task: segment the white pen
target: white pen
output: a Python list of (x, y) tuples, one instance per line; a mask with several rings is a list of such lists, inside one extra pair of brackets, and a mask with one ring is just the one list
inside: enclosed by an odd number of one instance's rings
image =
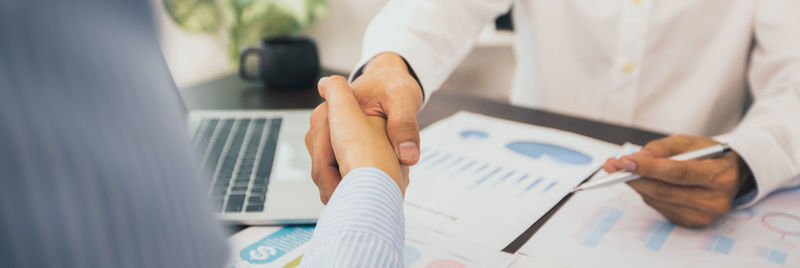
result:
[[(577, 192), (577, 191), (593, 189), (625, 182), (640, 178), (640, 176), (626, 171), (618, 171), (601, 178), (587, 182), (576, 187), (572, 192)], [(730, 152), (732, 148), (727, 144), (723, 143), (692, 151), (670, 157), (670, 159), (680, 161), (693, 160), (718, 156)]]

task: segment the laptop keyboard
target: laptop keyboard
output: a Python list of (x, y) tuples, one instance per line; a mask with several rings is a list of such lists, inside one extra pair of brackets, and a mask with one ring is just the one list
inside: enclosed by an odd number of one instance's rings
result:
[(203, 165), (212, 175), (212, 181), (208, 192), (215, 206), (216, 211), (226, 213), (251, 212), (263, 212), (266, 197), (267, 187), (273, 164), (277, 143), (278, 136), (282, 122), (282, 118), (252, 118), (218, 119), (202, 119), (194, 138), (195, 145), (203, 156)]

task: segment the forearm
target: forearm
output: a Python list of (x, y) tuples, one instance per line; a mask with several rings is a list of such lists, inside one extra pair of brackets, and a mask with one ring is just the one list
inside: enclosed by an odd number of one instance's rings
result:
[(742, 158), (752, 171), (754, 178), (757, 194), (753, 200), (745, 205), (751, 205), (775, 190), (800, 183), (800, 114), (800, 53), (797, 48), (800, 47), (800, 38), (795, 33), (800, 32), (800, 20), (795, 13), (800, 7), (800, 2), (789, 0), (777, 0), (757, 2), (755, 25), (755, 42), (750, 59), (748, 79), (755, 100), (743, 121), (733, 131), (717, 138), (729, 143)]
[(755, 185), (755, 192), (740, 201), (740, 206), (749, 206), (764, 198), (770, 193), (782, 188), (794, 186), (800, 184), (800, 130), (800, 126), (796, 123), (800, 121), (800, 100), (795, 93), (800, 87), (796, 89), (788, 89), (783, 93), (758, 100), (751, 108), (747, 116), (734, 131), (717, 137), (716, 139), (729, 143), (747, 165), (752, 174)]
[(381, 170), (369, 167), (361, 167), (351, 171), (343, 178), (320, 217), (308, 251), (304, 257), (302, 265), (306, 267), (403, 267), (403, 252), (405, 232), (402, 197), (401, 191), (394, 180)]

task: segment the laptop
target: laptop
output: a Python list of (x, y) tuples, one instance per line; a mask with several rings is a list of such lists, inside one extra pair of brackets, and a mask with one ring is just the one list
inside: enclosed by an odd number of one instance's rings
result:
[(221, 220), (249, 225), (292, 224), (315, 223), (323, 206), (320, 201), (317, 188), (310, 177), (311, 161), (304, 144), (305, 133), (309, 127), (310, 110), (216, 111), (212, 110), (200, 111), (196, 110), (189, 113), (189, 125), (193, 135), (193, 144), (201, 157), (203, 166), (211, 177), (208, 193)]

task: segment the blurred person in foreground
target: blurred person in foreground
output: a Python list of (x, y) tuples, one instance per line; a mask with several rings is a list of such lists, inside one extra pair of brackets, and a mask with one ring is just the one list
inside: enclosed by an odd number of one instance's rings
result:
[(0, 1), (0, 175), (0, 267), (222, 267), (228, 253), (221, 224), (214, 218), (210, 204), (203, 192), (204, 178), (187, 135), (185, 111), (160, 50), (150, 1), (104, 0), (82, 1), (5, 1)]
[[(514, 6), (512, 14), (515, 32), (514, 47), (517, 59), (511, 98), (513, 104), (649, 130), (678, 134), (646, 144), (641, 152), (618, 159), (609, 159), (602, 168), (608, 172), (627, 170), (644, 178), (627, 183), (639, 193), (644, 201), (674, 223), (689, 227), (708, 225), (734, 207), (749, 207), (773, 191), (800, 184), (800, 56), (800, 0), (726, 1), (664, 1), (644, 0), (608, 1), (490, 0), (407, 0), (388, 2), (370, 24), (365, 33), (362, 56), (350, 79), (357, 100), (367, 115), (387, 117), (387, 132), (395, 152), (403, 165), (414, 165), (419, 159), (419, 131), (416, 114), (472, 48), (481, 29)], [(342, 179), (330, 149), (319, 148), (312, 151), (313, 178), (320, 191), (322, 202), (326, 202)], [(720, 158), (684, 161), (669, 160), (670, 156), (715, 144), (726, 141), (735, 152)], [(314, 120), (309, 131), (313, 143), (325, 148), (328, 129), (323, 120)], [(753, 101), (745, 114), (747, 95), (752, 95)]]
[[(202, 187), (206, 182), (188, 140), (185, 112), (160, 50), (148, 1), (117, 1), (48, 2), (18, 1), (0, 3), (0, 169), (3, 175), (0, 199), (0, 267), (222, 267), (228, 253), (220, 223), (214, 218)], [(344, 180), (321, 217), (309, 251), (303, 261), (305, 267), (402, 267), (402, 250), (405, 239), (402, 199), (407, 183), (408, 169), (400, 165), (385, 134), (385, 119), (378, 117), (369, 117), (362, 112), (343, 77), (335, 77), (320, 81), (321, 94), (331, 105), (323, 104), (314, 115), (324, 108), (329, 117), (314, 116), (334, 128), (327, 144), (337, 156)], [(386, 232), (365, 232), (358, 227), (378, 227)]]

